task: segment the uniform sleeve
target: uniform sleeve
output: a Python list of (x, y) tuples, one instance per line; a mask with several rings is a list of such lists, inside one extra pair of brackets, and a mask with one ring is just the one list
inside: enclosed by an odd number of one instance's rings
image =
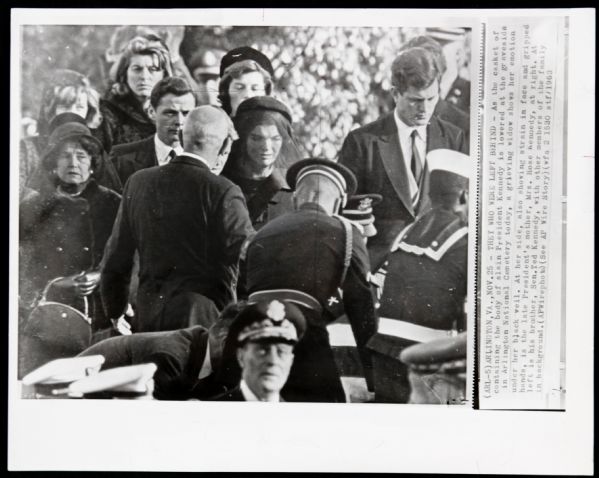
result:
[(110, 319), (117, 318), (123, 314), (127, 306), (133, 259), (136, 248), (129, 222), (127, 208), (128, 187), (126, 186), (111, 234), (106, 245), (101, 265), (101, 273), (100, 291), (106, 316)]
[(374, 297), (368, 279), (370, 268), (368, 256), (364, 242), (358, 230), (353, 227), (353, 244), (352, 257), (343, 287), (343, 297), (345, 308), (355, 339), (369, 389), (371, 389), (373, 383), (371, 354), (366, 348), (366, 343), (376, 332), (378, 328), (378, 318), (376, 314)]

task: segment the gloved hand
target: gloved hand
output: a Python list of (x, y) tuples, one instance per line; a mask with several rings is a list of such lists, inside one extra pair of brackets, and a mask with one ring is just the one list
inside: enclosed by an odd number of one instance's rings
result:
[(95, 271), (93, 272), (87, 272), (83, 271), (82, 273), (65, 277), (53, 283), (53, 287), (55, 287), (65, 291), (68, 291), (79, 297), (84, 297), (90, 295), (96, 288), (99, 284), (100, 278), (100, 272)]

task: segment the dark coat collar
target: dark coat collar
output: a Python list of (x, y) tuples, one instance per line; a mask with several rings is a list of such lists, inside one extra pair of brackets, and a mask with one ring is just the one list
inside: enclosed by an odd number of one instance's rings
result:
[(309, 211), (316, 212), (324, 214), (328, 216), (324, 208), (323, 208), (318, 204), (313, 202), (310, 202), (306, 203), (301, 204), (298, 209), (300, 211)]
[(171, 164), (181, 164), (199, 167), (204, 169), (209, 170), (209, 168), (206, 164), (199, 160), (193, 157), (187, 155), (184, 153), (178, 156), (177, 156), (168, 163)]

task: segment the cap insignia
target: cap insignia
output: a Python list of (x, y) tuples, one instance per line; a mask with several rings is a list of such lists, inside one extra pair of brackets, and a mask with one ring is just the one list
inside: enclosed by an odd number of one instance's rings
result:
[(372, 207), (372, 198), (364, 198), (362, 199), (361, 199), (358, 207), (360, 211), (361, 210), (364, 211)]
[(276, 300), (270, 302), (266, 311), (267, 317), (271, 319), (274, 323), (282, 322), (285, 317), (285, 309), (284, 304)]

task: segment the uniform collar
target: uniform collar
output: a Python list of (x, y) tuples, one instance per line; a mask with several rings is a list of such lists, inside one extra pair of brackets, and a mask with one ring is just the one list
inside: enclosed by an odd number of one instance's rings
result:
[(171, 161), (171, 163), (182, 163), (195, 166), (206, 168), (210, 170), (208, 163), (203, 157), (188, 152), (184, 152), (179, 156), (178, 156)]
[(328, 216), (328, 215), (324, 208), (317, 203), (313, 202), (307, 202), (299, 206), (298, 210), (302, 210), (315, 211), (322, 213)]

